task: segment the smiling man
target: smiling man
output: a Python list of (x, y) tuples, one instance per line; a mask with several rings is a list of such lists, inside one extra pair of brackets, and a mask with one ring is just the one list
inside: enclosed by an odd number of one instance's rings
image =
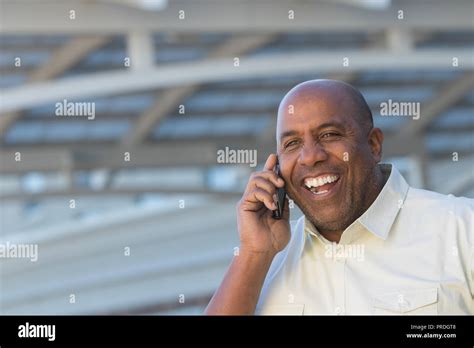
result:
[[(237, 207), (238, 227), (241, 245), (239, 255), (234, 257), (221, 285), (205, 311), (209, 314), (474, 314), (474, 204), (472, 199), (454, 197), (409, 187), (396, 168), (388, 164), (381, 164), (383, 136), (382, 130), (373, 127), (372, 114), (363, 96), (351, 86), (343, 82), (330, 80), (311, 80), (298, 85), (288, 92), (279, 106), (277, 129), (277, 155), (271, 153), (262, 171), (253, 173)], [(281, 219), (274, 219), (271, 211), (275, 210), (276, 188), (283, 188), (305, 214), (290, 227), (288, 203)], [(273, 171), (278, 160), (281, 178)]]

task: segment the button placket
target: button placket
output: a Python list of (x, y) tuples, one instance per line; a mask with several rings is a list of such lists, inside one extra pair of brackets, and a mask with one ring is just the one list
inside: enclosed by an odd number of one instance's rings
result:
[(338, 255), (336, 254), (334, 258), (334, 262), (336, 278), (337, 281), (335, 293), (335, 304), (334, 313), (337, 315), (345, 314), (346, 310), (345, 296), (346, 288), (345, 278), (346, 258), (342, 255)]

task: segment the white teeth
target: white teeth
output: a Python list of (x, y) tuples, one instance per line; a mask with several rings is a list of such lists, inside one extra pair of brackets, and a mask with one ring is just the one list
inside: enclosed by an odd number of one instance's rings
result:
[(331, 183), (335, 181), (339, 178), (337, 175), (328, 175), (324, 177), (312, 178), (307, 178), (304, 183), (307, 188), (315, 188), (324, 185), (328, 183)]

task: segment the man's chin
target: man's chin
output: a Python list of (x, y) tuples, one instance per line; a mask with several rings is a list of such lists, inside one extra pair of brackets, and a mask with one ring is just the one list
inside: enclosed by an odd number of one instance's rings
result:
[(341, 221), (341, 216), (344, 216), (340, 209), (340, 204), (339, 206), (331, 204), (330, 206), (325, 205), (321, 205), (321, 207), (315, 207), (315, 203), (309, 208), (303, 206), (299, 206), (304, 215), (316, 226), (328, 226), (339, 225)]
[(299, 195), (289, 195), (294, 197), (293, 200), (307, 218), (316, 226), (337, 226), (341, 225), (341, 217), (345, 217), (349, 214), (342, 211), (348, 211), (341, 208), (344, 203), (339, 200), (333, 199), (335, 198), (325, 201), (309, 201), (303, 197)]
[(336, 229), (340, 225), (340, 221), (338, 221), (337, 216), (331, 215), (333, 214), (328, 215), (313, 213), (309, 213), (311, 214), (305, 214), (305, 215), (315, 226), (315, 227), (327, 230), (332, 230)]

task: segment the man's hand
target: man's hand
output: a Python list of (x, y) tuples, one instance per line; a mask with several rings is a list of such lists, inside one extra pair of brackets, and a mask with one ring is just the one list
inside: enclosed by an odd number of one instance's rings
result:
[(290, 238), (289, 213), (289, 205), (286, 201), (283, 218), (279, 220), (272, 218), (272, 211), (276, 209), (275, 201), (277, 187), (284, 187), (284, 181), (273, 170), (277, 162), (277, 155), (271, 154), (268, 158), (262, 171), (252, 173), (242, 198), (239, 202), (237, 206), (238, 227), (241, 245), (241, 251), (258, 254), (263, 253), (272, 257), (280, 251), (287, 245)]
[(242, 198), (237, 205), (238, 227), (241, 243), (239, 255), (235, 256), (219, 288), (211, 300), (206, 310), (206, 314), (216, 315), (229, 314), (233, 315), (244, 314), (254, 314), (260, 292), (274, 256), (286, 246), (290, 238), (289, 212), (287, 203), (281, 220), (272, 218), (272, 211), (276, 209), (273, 197), (276, 193), (276, 187), (283, 187), (285, 182), (272, 171), (278, 159), (273, 153), (267, 160), (263, 171), (254, 173), (250, 178), (246, 189)]

